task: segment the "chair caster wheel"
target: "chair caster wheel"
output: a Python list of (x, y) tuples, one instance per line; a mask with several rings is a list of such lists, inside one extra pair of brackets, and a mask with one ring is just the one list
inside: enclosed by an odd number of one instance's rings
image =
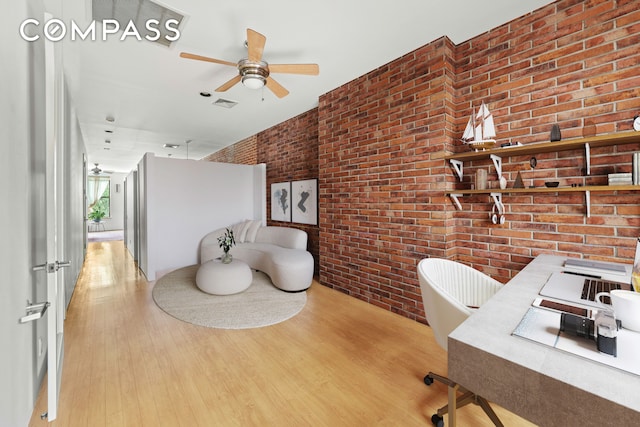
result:
[(428, 386), (429, 386), (434, 382), (433, 378), (432, 378), (428, 375), (427, 374), (424, 378), (424, 383)]
[(444, 427), (444, 418), (436, 414), (433, 414), (431, 418), (431, 420), (434, 426), (439, 427)]

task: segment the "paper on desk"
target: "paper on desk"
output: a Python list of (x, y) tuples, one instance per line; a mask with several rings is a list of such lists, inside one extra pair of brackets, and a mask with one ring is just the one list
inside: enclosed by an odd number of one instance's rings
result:
[(561, 314), (560, 313), (531, 306), (513, 333), (513, 334), (548, 346), (616, 368), (635, 374), (640, 376), (640, 334), (624, 329), (618, 330), (617, 345), (617, 357), (601, 353), (597, 349), (595, 341), (572, 336), (559, 331)]

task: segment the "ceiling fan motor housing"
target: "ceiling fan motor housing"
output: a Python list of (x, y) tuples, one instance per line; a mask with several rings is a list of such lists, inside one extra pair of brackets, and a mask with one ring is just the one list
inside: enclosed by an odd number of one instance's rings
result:
[[(268, 64), (263, 61), (251, 61), (248, 59), (243, 59), (238, 62), (238, 69), (241, 76), (241, 81), (245, 86), (258, 88), (262, 87), (266, 83), (266, 79), (269, 75), (269, 71)], [(255, 84), (261, 82), (260, 86)]]

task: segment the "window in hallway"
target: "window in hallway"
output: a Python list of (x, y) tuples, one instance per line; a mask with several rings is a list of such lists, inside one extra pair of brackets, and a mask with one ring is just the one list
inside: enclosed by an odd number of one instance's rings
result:
[(101, 217), (110, 218), (110, 177), (102, 176), (88, 176), (87, 194), (88, 212), (91, 217), (93, 213), (101, 212), (105, 213)]

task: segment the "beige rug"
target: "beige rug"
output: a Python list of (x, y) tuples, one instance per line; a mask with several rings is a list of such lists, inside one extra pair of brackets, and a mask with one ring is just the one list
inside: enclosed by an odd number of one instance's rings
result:
[(198, 264), (176, 270), (165, 275), (156, 282), (152, 292), (154, 300), (159, 307), (171, 316), (184, 321), (198, 325), (216, 328), (231, 329), (242, 329), (262, 327), (280, 323), (298, 314), (303, 308), (306, 302), (306, 292), (288, 293), (277, 289), (266, 274), (253, 270), (253, 282), (247, 290), (238, 294), (221, 296), (211, 295), (202, 291), (196, 286), (195, 280)]

